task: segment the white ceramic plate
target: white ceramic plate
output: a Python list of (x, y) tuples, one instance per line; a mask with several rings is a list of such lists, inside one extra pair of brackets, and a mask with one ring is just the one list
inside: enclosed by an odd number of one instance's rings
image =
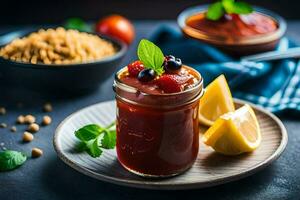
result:
[[(125, 170), (118, 162), (115, 150), (108, 150), (104, 152), (100, 158), (93, 158), (85, 153), (77, 153), (74, 149), (77, 140), (74, 135), (74, 131), (87, 124), (94, 123), (104, 125), (110, 124), (115, 118), (115, 101), (109, 101), (90, 106), (76, 112), (65, 119), (58, 127), (55, 133), (54, 140), (54, 147), (58, 155), (66, 164), (84, 174), (100, 180), (116, 184), (140, 188), (155, 189), (164, 189), (168, 190), (200, 188), (212, 186), (229, 182), (251, 175), (267, 166), (277, 159), (286, 147), (288, 139), (286, 130), (281, 121), (274, 115), (262, 109), (252, 105), (256, 114), (261, 128), (262, 138), (262, 142), (259, 148), (252, 153), (238, 156), (230, 157), (217, 154), (210, 148), (200, 142), (200, 148), (197, 160), (191, 169), (181, 175), (165, 179), (146, 179), (133, 174)], [(246, 102), (235, 100), (237, 108)], [(203, 133), (206, 129), (202, 128), (199, 132)]]

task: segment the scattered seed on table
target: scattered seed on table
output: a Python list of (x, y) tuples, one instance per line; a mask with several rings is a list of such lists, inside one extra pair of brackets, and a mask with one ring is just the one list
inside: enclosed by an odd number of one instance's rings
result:
[(27, 130), (33, 133), (40, 131), (39, 130), (39, 125), (35, 123), (33, 123), (29, 125)]
[(24, 124), (25, 122), (25, 117), (23, 115), (19, 115), (21, 116), (18, 116), (17, 121), (18, 124)]
[(25, 123), (30, 124), (34, 123), (36, 120), (34, 116), (32, 115), (26, 115), (24, 118)]
[(43, 108), (44, 111), (47, 112), (51, 112), (53, 109), (51, 104), (50, 103), (46, 103)]
[(4, 107), (0, 107), (0, 115), (5, 115), (6, 113), (6, 109)]
[(34, 136), (30, 133), (26, 131), (23, 133), (23, 141), (25, 142), (29, 142), (33, 140), (34, 138)]
[(43, 125), (47, 125), (51, 124), (52, 120), (51, 117), (46, 115), (46, 116), (43, 117), (42, 125), (43, 123)]
[(13, 126), (10, 128), (11, 132), (16, 132), (17, 130), (16, 126)]
[(6, 128), (7, 126), (7, 124), (5, 123), (1, 123), (0, 126), (0, 128)]
[(32, 151), (31, 155), (32, 155), (33, 158), (35, 158), (39, 157), (43, 155), (43, 151), (41, 149), (37, 148), (33, 148)]

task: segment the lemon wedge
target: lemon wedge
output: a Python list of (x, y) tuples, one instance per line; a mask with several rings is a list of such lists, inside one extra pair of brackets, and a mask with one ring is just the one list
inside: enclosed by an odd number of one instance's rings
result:
[(247, 104), (233, 112), (230, 112), (223, 115), (207, 130), (203, 136), (203, 140), (206, 145), (210, 146), (217, 152), (227, 155), (237, 155), (246, 152), (251, 152), (255, 150), (259, 146), (261, 142), (261, 135), (259, 125), (253, 109)]
[(217, 78), (207, 86), (205, 90), (205, 94), (203, 96), (200, 101), (199, 110), (199, 119), (200, 123), (205, 124), (203, 125), (211, 126), (221, 115), (235, 110), (233, 101), (232, 96), (225, 77), (224, 75), (221, 75)]

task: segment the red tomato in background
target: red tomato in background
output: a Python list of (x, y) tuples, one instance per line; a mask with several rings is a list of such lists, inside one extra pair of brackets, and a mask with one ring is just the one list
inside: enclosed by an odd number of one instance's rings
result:
[(122, 16), (118, 15), (111, 15), (100, 19), (95, 28), (98, 33), (105, 35), (107, 35), (120, 40), (124, 42), (129, 45), (130, 45), (133, 40), (135, 36), (135, 32), (133, 24), (126, 18)]

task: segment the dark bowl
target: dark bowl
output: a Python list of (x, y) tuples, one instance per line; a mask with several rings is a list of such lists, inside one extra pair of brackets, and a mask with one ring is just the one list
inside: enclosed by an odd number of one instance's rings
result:
[(254, 54), (262, 52), (274, 50), (279, 41), (285, 33), (287, 25), (284, 19), (280, 16), (268, 10), (258, 7), (254, 7), (255, 11), (271, 18), (276, 21), (278, 25), (278, 29), (276, 31), (269, 34), (264, 34), (255, 36), (245, 37), (241, 37), (239, 40), (229, 41), (222, 37), (214, 36), (198, 30), (187, 25), (186, 22), (188, 18), (198, 13), (202, 13), (207, 11), (208, 5), (203, 5), (189, 8), (181, 12), (177, 19), (178, 24), (182, 31), (186, 36), (208, 44), (209, 44), (218, 48), (224, 52), (236, 56), (240, 56)]
[[(24, 88), (41, 92), (80, 92), (90, 91), (97, 88), (101, 82), (103, 82), (113, 74), (124, 56), (127, 50), (126, 44), (106, 36), (98, 35), (101, 38), (113, 43), (118, 52), (114, 55), (97, 61), (76, 64), (58, 65), (22, 63), (13, 61), (0, 57), (0, 86)], [(0, 37), (0, 48), (9, 43), (16, 38), (26, 36), (33, 31), (23, 30), (25, 31), (16, 31)]]

